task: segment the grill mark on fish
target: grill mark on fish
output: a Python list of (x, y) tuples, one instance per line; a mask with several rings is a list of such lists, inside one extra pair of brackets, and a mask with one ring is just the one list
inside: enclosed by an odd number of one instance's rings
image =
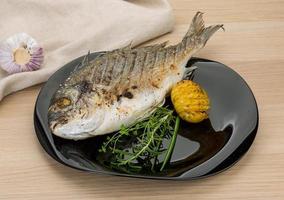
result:
[(166, 66), (168, 62), (169, 58), (169, 52), (167, 51), (169, 51), (167, 47), (165, 50), (165, 55), (164, 66)]
[(95, 78), (93, 78), (97, 75), (95, 75), (98, 69), (98, 66), (97, 61), (98, 63), (100, 59), (101, 61), (101, 55), (97, 57), (93, 60), (91, 62), (90, 60), (90, 65), (89, 67), (91, 71), (89, 78), (90, 83), (91, 82), (94, 82)]
[(185, 47), (187, 48), (190, 47), (192, 42), (190, 37), (187, 37), (184, 43), (185, 43)]
[(153, 68), (153, 64), (155, 61), (155, 56), (156, 52), (154, 51), (149, 51), (148, 58), (146, 64), (146, 69), (147, 71)]
[(153, 48), (149, 50), (147, 54), (147, 58), (145, 62), (143, 76), (142, 75), (142, 80), (146, 85), (150, 83), (152, 78), (152, 74), (154, 66), (153, 65), (155, 61), (155, 56), (156, 52), (154, 48)]
[(104, 59), (100, 58), (102, 59), (98, 59), (95, 63), (96, 66), (93, 72), (93, 74), (92, 79), (91, 77), (93, 83), (96, 84), (97, 84), (99, 79), (98, 79), (97, 75), (98, 77), (99, 72), (103, 71), (102, 70), (102, 60)]
[(144, 59), (146, 55), (144, 51), (143, 50), (141, 51), (137, 51), (137, 55), (135, 61), (135, 63), (133, 71), (132, 81), (134, 84), (138, 81), (140, 80), (141, 74), (143, 70)]
[(148, 53), (146, 50), (144, 58), (142, 62), (142, 64), (140, 76), (139, 80), (141, 81), (143, 77), (144, 72), (145, 70), (148, 57)]
[(164, 64), (163, 62), (165, 55), (166, 51), (164, 49), (158, 52), (157, 52), (156, 56), (155, 67), (151, 75), (151, 85), (155, 87), (155, 88), (159, 88), (160, 86), (161, 81), (164, 79), (164, 76), (166, 72), (164, 68)]
[(99, 59), (94, 63), (97, 65), (96, 70), (95, 69), (93, 74), (92, 81), (92, 82), (96, 84), (99, 84), (103, 73), (105, 67), (104, 67), (107, 63), (107, 58), (106, 56), (108, 55), (102, 55), (101, 59)]
[(182, 42), (182, 46), (183, 56), (185, 54), (186, 50), (186, 43), (185, 38)]
[(110, 59), (110, 56), (107, 52), (106, 57), (106, 61), (103, 66), (102, 76), (101, 74), (99, 82), (101, 85), (104, 79), (104, 77), (108, 68)]
[(86, 79), (90, 82), (92, 82), (94, 74), (96, 70), (96, 66), (97, 67), (94, 63), (93, 61), (92, 64), (91, 62), (89, 66), (90, 70), (90, 74), (88, 78)]
[(145, 66), (143, 79), (144, 83), (146, 80), (146, 83), (150, 83), (150, 85), (153, 78), (153, 72), (155, 68), (154, 62), (155, 64), (156, 60), (156, 56), (157, 52), (156, 48), (152, 48), (149, 52), (148, 55), (147, 62), (146, 60)]
[(114, 69), (113, 72), (113, 78), (111, 84), (112, 85), (117, 82), (119, 82), (123, 72), (126, 61), (126, 57), (125, 57), (124, 53), (118, 53), (117, 58), (117, 64)]
[(157, 66), (158, 56), (158, 50), (156, 50), (155, 53), (154, 59), (155, 57), (154, 62), (152, 68), (155, 68)]
[(166, 51), (163, 49), (159, 54), (160, 58), (159, 56), (159, 63), (162, 69), (164, 69), (165, 61), (165, 57)]
[(172, 60), (173, 58), (172, 64), (175, 64), (176, 62), (176, 58), (175, 60), (176, 56), (176, 46), (172, 46), (171, 50), (172, 56)]
[(176, 45), (175, 52), (176, 52), (175, 55), (175, 61), (177, 62), (179, 59), (180, 52), (180, 48), (181, 46), (180, 45)]
[(180, 60), (181, 60), (183, 52), (182, 49), (182, 43), (179, 43), (176, 48), (177, 48), (177, 52), (176, 59), (178, 63)]
[(132, 60), (131, 52), (127, 53), (125, 56), (126, 58), (122, 73), (120, 77), (120, 80), (118, 84), (123, 85), (127, 84), (128, 82), (129, 74), (131, 66)]
[(140, 80), (144, 83), (143, 86), (149, 85), (147, 86), (153, 86), (158, 87), (155, 79), (158, 77), (154, 77), (158, 74), (159, 77), (159, 73), (161, 70), (161, 66), (159, 65), (161, 62), (160, 58), (161, 56), (159, 51), (163, 51), (163, 48), (161, 47), (164, 47), (166, 43), (161, 43), (163, 44), (156, 45), (151, 48), (150, 47), (148, 52), (147, 50), (145, 57), (144, 56), (145, 61), (142, 68), (143, 68), (143, 72), (140, 77)]
[(137, 74), (141, 75), (140, 74), (142, 73), (145, 60), (146, 54), (146, 52), (145, 51), (141, 51), (138, 56), (138, 59), (136, 67), (137, 71)]
[(175, 46), (171, 46), (170, 49), (170, 63), (168, 64), (174, 64), (175, 62), (175, 58), (176, 50)]
[(114, 67), (116, 64), (117, 60), (117, 56), (116, 54), (111, 56), (110, 55), (109, 60), (107, 70), (103, 78), (102, 83), (107, 86), (111, 84), (110, 83), (113, 77), (112, 74)]
[(130, 68), (128, 78), (131, 78), (133, 74), (134, 71), (135, 73), (134, 68), (136, 63), (137, 55), (137, 51), (132, 51), (131, 54), (132, 59), (131, 60)]
[(164, 63), (166, 50), (165, 49), (161, 49), (163, 50), (158, 51), (156, 55), (156, 61), (155, 66), (156, 66), (153, 71), (153, 77), (156, 78), (154, 77), (158, 78), (158, 76), (162, 76), (164, 73), (165, 72), (164, 67)]
[(164, 57), (162, 61), (162, 64), (163, 68), (162, 66), (163, 71), (167, 71), (166, 70), (167, 61), (166, 63), (167, 55), (167, 49), (164, 49)]

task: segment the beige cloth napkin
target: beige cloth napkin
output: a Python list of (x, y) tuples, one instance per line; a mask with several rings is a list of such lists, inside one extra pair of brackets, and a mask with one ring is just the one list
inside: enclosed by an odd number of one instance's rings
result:
[(15, 33), (26, 32), (37, 40), (44, 49), (45, 53), (45, 60), (41, 69), (37, 71), (30, 72), (26, 72), (10, 75), (0, 69), (0, 100), (6, 95), (22, 89), (45, 81), (59, 68), (70, 61), (85, 54), (90, 50), (91, 52), (105, 50), (109, 50), (125, 46), (131, 42), (135, 45), (170, 31), (173, 26), (173, 18), (170, 6), (166, 0), (150, 0), (148, 1), (138, 0), (57, 0), (1, 0), (0, 5), (0, 40), (4, 40)]

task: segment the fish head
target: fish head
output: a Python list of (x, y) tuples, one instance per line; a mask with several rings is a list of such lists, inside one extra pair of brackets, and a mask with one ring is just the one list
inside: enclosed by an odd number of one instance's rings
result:
[(74, 86), (69, 86), (61, 87), (54, 95), (50, 104), (48, 112), (48, 116), (49, 126), (51, 130), (55, 135), (68, 139), (83, 139), (93, 136), (89, 133), (94, 131), (102, 124), (104, 116), (104, 112), (102, 112), (97, 105), (93, 97), (95, 95), (86, 89), (82, 90), (82, 85), (76, 85)]

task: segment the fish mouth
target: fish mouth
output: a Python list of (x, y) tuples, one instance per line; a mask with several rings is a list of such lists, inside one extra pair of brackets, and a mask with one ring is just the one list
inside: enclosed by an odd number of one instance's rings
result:
[(64, 117), (60, 117), (59, 119), (50, 122), (50, 129), (52, 130), (53, 134), (63, 138), (68, 139), (79, 140), (88, 138), (93, 136), (90, 132), (95, 130), (96, 127), (92, 127), (94, 128), (88, 130), (88, 129), (85, 128), (91, 128), (87, 126), (86, 126), (81, 122), (76, 120), (67, 121)]
[(67, 132), (67, 133), (61, 130), (61, 127), (59, 127), (52, 133), (55, 135), (61, 138), (75, 140), (75, 141), (80, 140), (86, 139), (92, 137), (93, 137), (93, 135), (87, 132), (73, 133)]
[(54, 135), (56, 135), (60, 137), (65, 139), (69, 139), (69, 140), (71, 139), (76, 141), (79, 140), (83, 140), (94, 136), (90, 134), (91, 133), (85, 132), (74, 134), (69, 134), (58, 132), (54, 132)]
[(88, 138), (93, 136), (90, 133), (86, 132), (73, 132), (67, 128), (67, 131), (66, 128), (68, 120), (62, 116), (54, 120), (49, 122), (49, 126), (53, 134), (62, 138), (76, 140), (80, 140)]

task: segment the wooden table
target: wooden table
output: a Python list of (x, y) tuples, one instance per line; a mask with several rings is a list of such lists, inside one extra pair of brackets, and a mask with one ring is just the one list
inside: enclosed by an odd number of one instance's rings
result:
[(180, 182), (144, 180), (84, 173), (64, 166), (51, 159), (44, 151), (37, 140), (33, 127), (33, 113), (34, 105), (40, 86), (32, 87), (8, 96), (0, 104), (0, 199), (153, 199), (247, 199), (263, 199), (284, 200), (284, 194), (284, 59), (284, 0), (217, 0), (213, 1), (205, 0), (171, 0), (176, 20), (175, 30), (157, 40), (169, 40), (175, 43), (183, 36), (194, 13), (199, 10), (206, 13), (205, 20), (209, 23), (225, 23), (226, 32), (219, 32), (209, 42), (205, 49), (200, 52), (198, 56), (220, 61), (230, 66), (245, 78), (251, 87), (256, 97), (259, 106), (260, 116), (260, 126), (255, 142), (247, 154), (232, 168), (216, 176), (196, 181), (184, 181)]

